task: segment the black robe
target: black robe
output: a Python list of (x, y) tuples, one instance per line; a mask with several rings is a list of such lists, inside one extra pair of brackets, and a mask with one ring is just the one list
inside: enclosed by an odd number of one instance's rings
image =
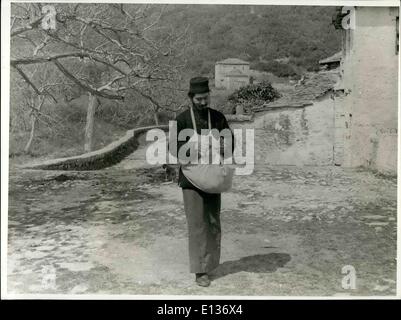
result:
[[(197, 188), (185, 177), (180, 167), (178, 183), (183, 191), (184, 206), (188, 227), (188, 239), (190, 270), (191, 273), (206, 273), (211, 271), (219, 265), (220, 258), (221, 228), (220, 222), (221, 194), (209, 194), (202, 191)], [(222, 113), (214, 109), (210, 109), (211, 125), (212, 129), (217, 129), (220, 131), (227, 128), (230, 129), (226, 119)], [(177, 125), (177, 133), (184, 129), (193, 129), (193, 125), (189, 108), (176, 117)], [(200, 112), (194, 110), (195, 122), (196, 120), (197, 133), (200, 134), (202, 129), (208, 129), (208, 121), (207, 110)], [(177, 151), (186, 141), (177, 141)], [(232, 151), (234, 148), (234, 138), (232, 134)]]

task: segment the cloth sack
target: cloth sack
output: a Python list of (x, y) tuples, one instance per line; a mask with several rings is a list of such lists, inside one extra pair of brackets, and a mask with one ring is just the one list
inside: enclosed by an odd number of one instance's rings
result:
[[(219, 152), (220, 144), (218, 140), (211, 134), (211, 125), (210, 112), (208, 109), (208, 125), (209, 129), (208, 138), (217, 142), (208, 146), (201, 144), (200, 152), (201, 157), (206, 157), (207, 154), (212, 155), (214, 154), (215, 158), (209, 157), (209, 161), (213, 160), (207, 164), (197, 163), (199, 164), (186, 164), (181, 166), (181, 169), (186, 178), (197, 188), (207, 193), (220, 193), (228, 191), (231, 189), (234, 172), (234, 168), (223, 164), (221, 156)], [(201, 137), (197, 133), (195, 118), (192, 108), (190, 108), (191, 115), (194, 131), (194, 136), (191, 137), (190, 141), (200, 141)], [(218, 149), (213, 150), (213, 145), (217, 145)]]

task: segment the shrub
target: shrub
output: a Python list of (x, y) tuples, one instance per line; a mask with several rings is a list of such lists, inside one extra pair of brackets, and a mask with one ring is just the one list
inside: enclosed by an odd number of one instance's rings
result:
[(272, 87), (271, 83), (267, 81), (262, 82), (257, 84), (251, 84), (241, 88), (233, 92), (228, 98), (229, 101), (233, 103), (247, 103), (263, 102), (261, 103), (269, 102), (281, 97), (280, 93)]

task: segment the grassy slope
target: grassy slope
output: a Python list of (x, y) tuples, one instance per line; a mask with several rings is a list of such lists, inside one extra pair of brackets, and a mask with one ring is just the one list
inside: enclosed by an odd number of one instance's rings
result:
[[(25, 145), (29, 138), (29, 131), (19, 135), (10, 135), (10, 156), (12, 164), (16, 164), (23, 163), (30, 160), (34, 157), (40, 159), (49, 159), (76, 155), (84, 152), (84, 123), (70, 122), (65, 126), (69, 129), (54, 135), (49, 135), (49, 132), (42, 132), (45, 130), (39, 130), (35, 138), (29, 155), (24, 155), (22, 152)], [(106, 122), (96, 118), (95, 122), (93, 142), (94, 150), (101, 148), (119, 138), (125, 134), (126, 129)]]

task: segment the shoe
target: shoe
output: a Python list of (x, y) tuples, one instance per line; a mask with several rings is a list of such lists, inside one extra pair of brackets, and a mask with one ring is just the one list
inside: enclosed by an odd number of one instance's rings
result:
[(208, 287), (210, 284), (211, 283), (209, 278), (207, 274), (208, 273), (199, 273), (201, 274), (196, 274), (196, 283), (200, 286), (204, 287)]

